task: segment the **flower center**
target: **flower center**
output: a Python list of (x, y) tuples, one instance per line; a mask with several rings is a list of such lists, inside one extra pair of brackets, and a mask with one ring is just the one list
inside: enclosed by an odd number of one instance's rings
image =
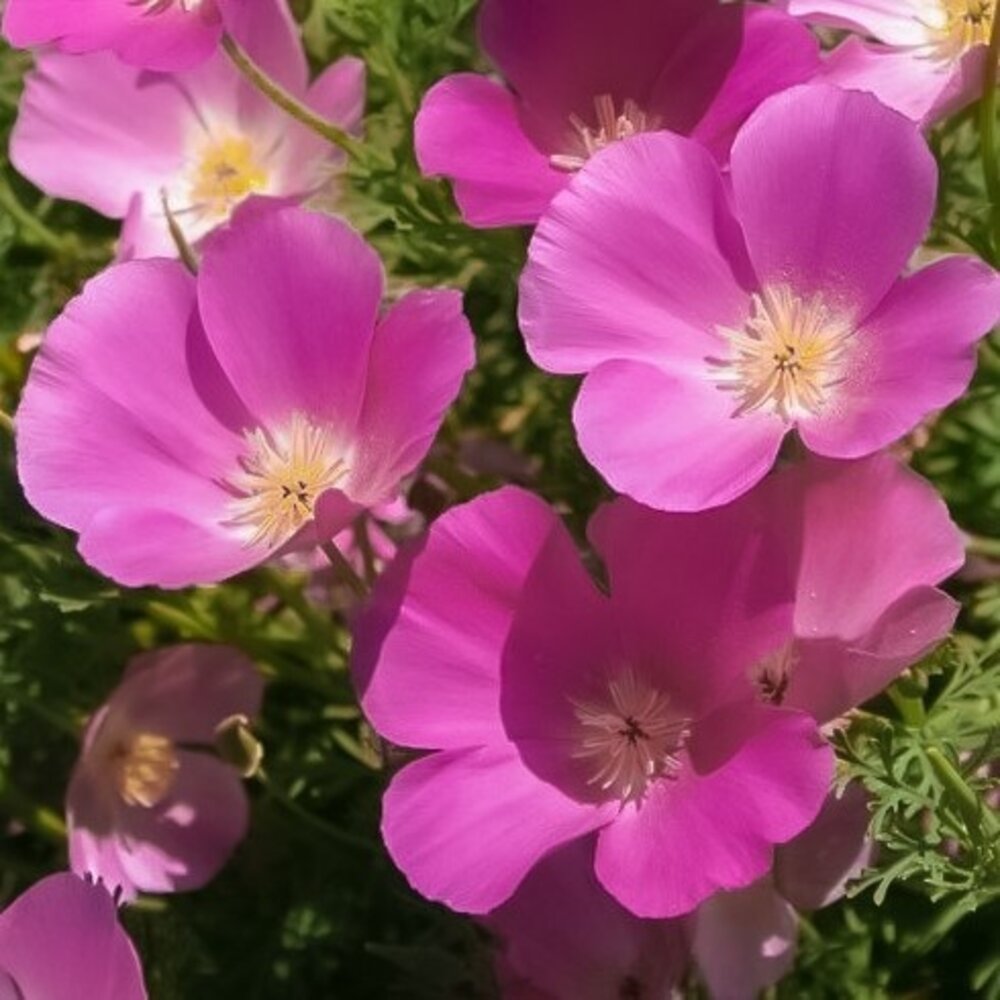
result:
[(149, 808), (161, 802), (173, 786), (179, 766), (179, 762), (173, 742), (169, 738), (141, 731), (127, 742), (117, 744), (111, 754), (110, 760), (116, 788), (122, 800), (128, 805)]
[(247, 138), (239, 136), (228, 136), (209, 143), (201, 149), (191, 179), (189, 196), (192, 206), (204, 214), (217, 219), (225, 218), (238, 203), (252, 193), (264, 190), (268, 179), (267, 174), (256, 159), (253, 146)]
[(793, 644), (789, 643), (780, 649), (768, 655), (751, 669), (751, 679), (762, 701), (778, 706), (782, 704), (787, 692), (791, 673), (798, 661)]
[(680, 766), (679, 754), (689, 735), (691, 725), (674, 710), (667, 696), (639, 679), (633, 671), (627, 670), (608, 683), (606, 699), (598, 703), (572, 702), (579, 725), (576, 745), (571, 756), (591, 765), (591, 775), (587, 782), (622, 802), (639, 801), (644, 797), (650, 784), (661, 777), (674, 777)]
[(591, 156), (613, 143), (640, 133), (654, 131), (660, 127), (660, 117), (646, 113), (631, 99), (625, 99), (621, 113), (617, 112), (613, 97), (605, 94), (594, 98), (596, 129), (574, 114), (569, 118), (573, 131), (571, 138), (572, 152), (550, 155), (550, 164), (555, 168), (567, 171), (580, 170)]
[(969, 49), (979, 44), (988, 44), (992, 27), (993, 15), (993, 5), (991, 0), (942, 0), (944, 25), (932, 28), (935, 39), (932, 49), (932, 57), (942, 60), (950, 61), (960, 56)]
[(707, 358), (720, 389), (736, 393), (739, 400), (733, 416), (764, 409), (774, 412), (786, 421), (818, 413), (827, 402), (834, 387), (843, 381), (846, 357), (853, 328), (831, 314), (818, 296), (804, 302), (783, 285), (753, 295), (752, 314), (742, 329), (717, 328), (732, 348), (727, 359)]
[(275, 547), (290, 539), (313, 515), (316, 499), (325, 491), (335, 486), (348, 472), (343, 459), (339, 454), (329, 430), (315, 425), (297, 412), (280, 432), (274, 433), (260, 427), (245, 434), (249, 453), (240, 460), (240, 472), (225, 484), (238, 495), (231, 506), (232, 516), (225, 524), (248, 528), (250, 535), (247, 544)]

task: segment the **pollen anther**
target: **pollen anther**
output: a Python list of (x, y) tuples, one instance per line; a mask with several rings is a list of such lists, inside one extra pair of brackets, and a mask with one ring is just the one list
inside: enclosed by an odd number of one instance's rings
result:
[(596, 129), (592, 127), (576, 114), (570, 116), (570, 123), (573, 129), (572, 143), (577, 148), (572, 152), (550, 155), (550, 164), (557, 169), (573, 172), (581, 169), (591, 156), (613, 143), (641, 133), (654, 131), (660, 127), (660, 120), (658, 116), (645, 112), (634, 100), (625, 99), (621, 113), (617, 111), (614, 100), (610, 95), (605, 94), (594, 98)]
[(646, 683), (629, 668), (608, 683), (607, 699), (601, 703), (572, 701), (579, 725), (578, 739), (571, 756), (592, 765), (588, 783), (623, 803), (641, 801), (653, 781), (665, 777), (674, 777), (680, 767), (679, 755), (690, 733), (689, 721), (676, 712), (665, 694)]
[(843, 378), (853, 327), (832, 313), (818, 296), (804, 301), (782, 285), (752, 295), (751, 314), (742, 329), (719, 328), (718, 332), (729, 344), (732, 353), (726, 358), (708, 358), (712, 377), (720, 388), (739, 396), (733, 417), (759, 410), (769, 410), (788, 422), (800, 417), (819, 413)]

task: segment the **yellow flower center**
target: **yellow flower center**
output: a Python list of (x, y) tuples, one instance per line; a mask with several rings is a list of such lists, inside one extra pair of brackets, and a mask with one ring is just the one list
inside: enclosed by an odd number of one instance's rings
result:
[(631, 670), (626, 670), (608, 683), (606, 698), (597, 703), (572, 702), (579, 726), (577, 742), (571, 756), (591, 765), (591, 775), (587, 782), (622, 802), (639, 801), (644, 797), (650, 784), (659, 777), (674, 777), (681, 764), (678, 757), (689, 735), (689, 721), (683, 718), (673, 709), (667, 696), (644, 682)]
[(707, 358), (712, 368), (712, 376), (721, 389), (735, 393), (739, 400), (732, 416), (765, 409), (790, 422), (798, 417), (817, 414), (828, 401), (833, 390), (843, 379), (853, 327), (832, 314), (818, 296), (805, 302), (782, 285), (753, 295), (752, 312), (743, 329), (718, 328), (732, 350), (728, 358)]
[(256, 159), (253, 145), (246, 137), (229, 136), (210, 143), (202, 149), (191, 180), (190, 199), (192, 206), (205, 215), (218, 219), (228, 216), (238, 203), (251, 194), (266, 189), (268, 175)]
[(111, 755), (111, 764), (116, 790), (126, 805), (150, 808), (160, 803), (173, 787), (179, 767), (179, 763), (173, 742), (166, 737), (141, 731), (133, 736), (126, 742), (117, 744)]
[(933, 29), (935, 40), (933, 47), (933, 58), (950, 61), (959, 57), (966, 51), (975, 46), (988, 44), (993, 23), (993, 7), (992, 0), (941, 0), (944, 14), (944, 25)]
[(231, 506), (232, 517), (225, 524), (248, 528), (248, 546), (262, 544), (274, 548), (289, 539), (313, 516), (315, 501), (323, 492), (335, 486), (348, 471), (329, 430), (315, 425), (304, 416), (296, 413), (278, 433), (259, 428), (245, 434), (249, 453), (240, 461), (240, 471), (226, 483), (237, 496)]
[(573, 131), (570, 139), (571, 151), (550, 156), (550, 164), (555, 168), (567, 171), (580, 170), (592, 155), (618, 141), (641, 133), (653, 131), (660, 127), (660, 118), (644, 111), (631, 99), (625, 100), (621, 113), (617, 111), (613, 98), (606, 94), (594, 98), (596, 127), (592, 127), (577, 115), (571, 115), (570, 122)]

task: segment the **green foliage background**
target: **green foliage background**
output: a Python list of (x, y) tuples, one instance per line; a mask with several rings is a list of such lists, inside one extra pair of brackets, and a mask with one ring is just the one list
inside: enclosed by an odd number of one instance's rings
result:
[[(222, 876), (202, 893), (141, 901), (124, 918), (143, 954), (153, 1000), (201, 998), (488, 998), (495, 995), (485, 935), (473, 925), (413, 896), (382, 851), (377, 837), (378, 801), (385, 780), (370, 736), (355, 706), (344, 666), (349, 639), (343, 627), (308, 603), (303, 575), (265, 567), (220, 587), (176, 593), (121, 591), (82, 566), (71, 537), (37, 518), (23, 503), (13, 472), (11, 437), (0, 431), (0, 896), (7, 900), (43, 874), (66, 865), (61, 802), (83, 721), (113, 687), (132, 652), (188, 639), (229, 642), (252, 654), (270, 680), (259, 734), (266, 748), (266, 781), (254, 782), (252, 832)], [(1000, 760), (1000, 343), (983, 345), (980, 369), (970, 393), (913, 441), (915, 465), (939, 488), (969, 538), (976, 569), (951, 587), (964, 604), (960, 634), (836, 736), (844, 776), (860, 776), (877, 797), (873, 828), (882, 845), (880, 867), (860, 881), (852, 898), (804, 919), (797, 970), (774, 991), (779, 997), (1000, 997), (1000, 851), (997, 814), (984, 803), (999, 787), (988, 768)], [(485, 68), (474, 41), (471, 0), (298, 0), (293, 5), (317, 68), (346, 52), (362, 57), (370, 68), (366, 153), (350, 167), (341, 209), (380, 249), (394, 290), (418, 284), (461, 286), (478, 339), (478, 365), (409, 499), (427, 514), (500, 484), (500, 477), (468, 461), (469, 443), (482, 438), (507, 444), (515, 457), (505, 475), (526, 482), (560, 507), (578, 533), (606, 489), (577, 452), (568, 414), (576, 382), (544, 376), (528, 362), (515, 323), (515, 293), (527, 237), (520, 231), (478, 232), (461, 225), (445, 183), (421, 179), (412, 154), (412, 118), (424, 90), (448, 71)], [(0, 166), (0, 407), (13, 413), (30, 358), (24, 337), (39, 332), (86, 279), (110, 261), (117, 228), (81, 207), (46, 199), (3, 162)], [(975, 249), (995, 264), (974, 109), (939, 129), (931, 139), (942, 168), (941, 198), (931, 244), (936, 249)], [(3, 48), (0, 52), (0, 131), (9, 134), (30, 56)]]

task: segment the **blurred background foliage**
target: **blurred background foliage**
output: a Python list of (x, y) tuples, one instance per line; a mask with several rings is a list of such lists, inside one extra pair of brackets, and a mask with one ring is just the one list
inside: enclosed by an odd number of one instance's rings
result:
[[(310, 601), (305, 572), (266, 567), (219, 587), (182, 592), (122, 591), (88, 571), (75, 554), (72, 537), (33, 516), (18, 492), (10, 432), (0, 432), (0, 902), (66, 861), (61, 801), (83, 723), (111, 690), (131, 653), (183, 640), (228, 641), (253, 655), (270, 681), (262, 723), (266, 778), (254, 781), (252, 833), (219, 879), (198, 894), (144, 900), (124, 918), (142, 952), (153, 1000), (201, 998), (489, 998), (495, 995), (485, 934), (474, 925), (412, 895), (377, 840), (378, 802), (384, 779), (379, 753), (356, 708), (345, 669), (349, 638), (341, 622)], [(969, 539), (970, 561), (951, 589), (964, 602), (961, 633), (836, 735), (843, 777), (860, 777), (875, 795), (874, 831), (882, 844), (879, 866), (856, 886), (851, 898), (804, 919), (797, 970), (773, 992), (780, 997), (986, 997), (1000, 1000), (1000, 853), (996, 806), (1000, 785), (1000, 345), (995, 337), (983, 344), (980, 368), (968, 396), (914, 434), (907, 445), (915, 465), (941, 491)], [(392, 294), (416, 284), (461, 286), (478, 339), (478, 364), (424, 469), (409, 488), (410, 503), (426, 517), (505, 481), (525, 482), (559, 506), (578, 534), (607, 490), (578, 454), (569, 417), (576, 380), (550, 378), (530, 365), (516, 328), (516, 282), (527, 244), (522, 231), (475, 232), (460, 223), (445, 182), (421, 179), (412, 151), (412, 119), (424, 90), (448, 71), (487, 68), (475, 44), (472, 0), (292, 0), (311, 57), (318, 68), (345, 52), (363, 57), (370, 73), (366, 153), (349, 168), (339, 209), (376, 244), (386, 263)], [(78, 206), (54, 202), (36, 191), (3, 160), (0, 164), (0, 408), (12, 414), (39, 333), (81, 284), (110, 261), (117, 227)], [(972, 250), (992, 258), (975, 109), (945, 124), (931, 139), (941, 167), (941, 195), (929, 251)], [(0, 131), (9, 135), (30, 56), (0, 47)]]

